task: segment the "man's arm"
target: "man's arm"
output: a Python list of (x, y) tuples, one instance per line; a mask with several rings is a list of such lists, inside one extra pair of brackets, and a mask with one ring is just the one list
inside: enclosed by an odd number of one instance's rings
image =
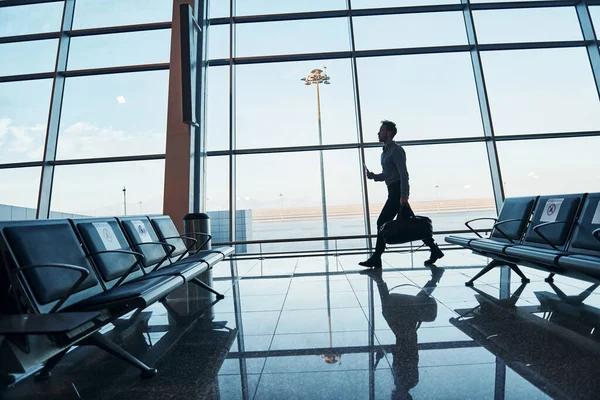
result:
[(367, 170), (367, 175), (366, 175), (368, 179), (372, 179), (375, 181), (385, 181), (383, 172), (379, 174), (376, 174), (372, 172)]
[(403, 204), (408, 202), (409, 194), (409, 176), (406, 163), (406, 156), (404, 150), (401, 148), (397, 148), (393, 155), (393, 159), (394, 163), (398, 169), (400, 177), (400, 184), (401, 182), (400, 193), (401, 203)]

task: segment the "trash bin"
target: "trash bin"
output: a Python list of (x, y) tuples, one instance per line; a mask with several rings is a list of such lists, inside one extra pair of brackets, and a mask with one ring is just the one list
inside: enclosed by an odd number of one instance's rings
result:
[(211, 240), (206, 240), (209, 238), (205, 234), (211, 235), (210, 218), (206, 213), (189, 213), (184, 218), (184, 235), (197, 239), (197, 243), (193, 248), (193, 252), (201, 250), (211, 250)]
[[(211, 250), (211, 242), (205, 234), (211, 234), (210, 223), (210, 217), (204, 213), (190, 213), (183, 218), (184, 226), (184, 235), (197, 239), (197, 242), (192, 249), (191, 254), (196, 251), (205, 250)], [(214, 300), (215, 295), (208, 291), (195, 285), (187, 285), (188, 295), (189, 293), (188, 303), (190, 310), (204, 310), (208, 304), (211, 304)], [(212, 269), (208, 269), (196, 278), (212, 287), (213, 283)], [(214, 312), (211, 307), (203, 316), (202, 319), (210, 321), (214, 318)]]

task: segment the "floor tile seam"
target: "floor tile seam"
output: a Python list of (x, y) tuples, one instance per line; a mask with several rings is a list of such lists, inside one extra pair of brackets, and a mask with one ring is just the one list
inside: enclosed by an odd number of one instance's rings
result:
[[(290, 335), (311, 334), (329, 334), (329, 333), (328, 329), (327, 331), (317, 331), (297, 332), (292, 332), (278, 333), (274, 336), (285, 335)], [(335, 333), (358, 332), (365, 332), (365, 330), (363, 329), (355, 329), (351, 330), (333, 330), (330, 332)]]
[[(302, 374), (329, 373), (334, 373), (357, 372), (363, 372), (361, 371), (368, 372), (369, 370), (368, 366), (367, 368), (358, 368), (346, 369), (335, 371), (322, 370), (314, 371), (303, 371), (281, 372), (264, 372), (263, 375), (273, 376), (274, 375), (298, 374)], [(391, 367), (389, 368), (384, 368), (387, 369), (391, 369)]]
[[(235, 277), (231, 276), (232, 283), (230, 287), (228, 284), (228, 289), (221, 293), (223, 294), (227, 293), (232, 290), (234, 285), (239, 283), (243, 278), (245, 276), (253, 269), (258, 265), (258, 260), (256, 261), (252, 267), (248, 269), (244, 275), (236, 275)], [(236, 274), (237, 272), (237, 263), (236, 265)], [(216, 281), (219, 282), (225, 282), (223, 281)], [(238, 288), (239, 290), (239, 285)]]
[(442, 368), (455, 367), (460, 367), (474, 365), (481, 367), (482, 366), (496, 366), (496, 362), (489, 362), (487, 363), (471, 363), (456, 365), (441, 365), (437, 366), (433, 365), (427, 366), (419, 366), (418, 368), (419, 370), (424, 369)]
[[(290, 311), (314, 311), (327, 310), (327, 308), (320, 307), (318, 308), (311, 308), (285, 309), (285, 307), (283, 311), (289, 312)], [(339, 310), (357, 308), (361, 308), (359, 303), (359, 305), (347, 306), (339, 307), (341, 306), (334, 306), (330, 307), (330, 309), (335, 310)]]
[(242, 297), (243, 295), (244, 298), (249, 297), (258, 297), (263, 296), (261, 297), (270, 296), (284, 296), (287, 294), (285, 293), (271, 293), (263, 294), (265, 293), (259, 294), (246, 294), (240, 293), (240, 297)]
[[(421, 365), (419, 360), (419, 364), (418, 367), (419, 369), (423, 368), (442, 367), (451, 367), (472, 366), (491, 365), (495, 365), (496, 363), (495, 361), (483, 362), (469, 362), (450, 364), (435, 364)], [(387, 352), (386, 356), (389, 354)]]
[[(254, 269), (259, 263), (260, 260), (256, 260), (256, 262), (247, 270), (245, 274), (241, 275), (240, 278), (242, 278), (244, 276), (248, 275), (248, 273)], [(236, 271), (238, 270), (237, 265), (236, 263)]]

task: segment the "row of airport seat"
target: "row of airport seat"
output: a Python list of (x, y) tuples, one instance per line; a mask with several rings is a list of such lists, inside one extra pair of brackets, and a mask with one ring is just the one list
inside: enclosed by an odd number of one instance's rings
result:
[(474, 222), (491, 218), (479, 218), (466, 222), (466, 226), (473, 232), (473, 236), (446, 236), (446, 242), (466, 248), (491, 259), (490, 263), (465, 285), (472, 286), (474, 281), (497, 266), (508, 266), (520, 276), (523, 282), (529, 281), (517, 265), (530, 267), (548, 272), (547, 282), (551, 282), (555, 273), (592, 282), (600, 281), (600, 193), (583, 193), (577, 194), (509, 198), (505, 200), (498, 218), (494, 220), (493, 230), (488, 238), (483, 238), (473, 227)]
[[(210, 235), (199, 232), (180, 234), (169, 216), (132, 216), (119, 218), (94, 218), (22, 221), (0, 221), (0, 316), (6, 323), (4, 337), (0, 336), (0, 375), (25, 372), (29, 367), (45, 363), (38, 377), (44, 379), (50, 376), (50, 371), (73, 345), (94, 345), (140, 369), (144, 378), (154, 376), (157, 371), (149, 367), (100, 333), (100, 329), (122, 317), (142, 310), (158, 301), (165, 302), (168, 295), (187, 283), (193, 283), (216, 294), (219, 299), (223, 297), (198, 277), (234, 252), (234, 248), (229, 246), (210, 248)], [(71, 320), (83, 317), (82, 324), (65, 336), (39, 335)], [(22, 332), (15, 328), (15, 322), (24, 321)], [(196, 250), (203, 247), (208, 250)]]

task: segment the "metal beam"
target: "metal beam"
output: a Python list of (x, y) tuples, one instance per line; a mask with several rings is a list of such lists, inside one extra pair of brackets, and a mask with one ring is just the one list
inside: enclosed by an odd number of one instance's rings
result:
[(61, 2), (64, 0), (2, 0), (4, 1), (0, 1), (0, 8), (5, 7), (15, 6), (30, 5), (35, 4), (50, 3), (57, 2)]
[(230, 0), (230, 12), (229, 37), (230, 41), (229, 46), (230, 51), (229, 64), (229, 143), (229, 149), (231, 153), (229, 157), (229, 237), (232, 242), (236, 240), (236, 212), (237, 208), (236, 193), (236, 156), (234, 152), (236, 149), (236, 117), (235, 84), (236, 80), (235, 73), (235, 65), (234, 63), (236, 51), (236, 27), (234, 23), (234, 16), (236, 4), (236, 0)]
[[(598, 95), (600, 99), (600, 52), (599, 45), (597, 41), (598, 39), (594, 30), (593, 24), (588, 7), (585, 0), (580, 0), (576, 5), (577, 14), (584, 39), (588, 56)], [(596, 28), (600, 31), (600, 26)]]
[(504, 190), (502, 180), (501, 172), (494, 135), (492, 119), (489, 104), (483, 69), (479, 52), (475, 27), (472, 11), (469, 7), (470, 0), (461, 0), (461, 2), (467, 6), (463, 13), (468, 41), (473, 48), (470, 52), (476, 88), (478, 96), (479, 105), (483, 127), (485, 137), (491, 139), (486, 142), (487, 152), (492, 184), (493, 192), (496, 205), (496, 211), (499, 213), (504, 201)]
[(62, 77), (68, 77), (95, 76), (99, 75), (114, 74), (136, 72), (144, 72), (151, 71), (168, 70), (171, 64), (167, 63), (157, 63), (155, 64), (138, 65), (111, 67), (90, 69), (86, 69), (63, 71), (58, 72), (58, 75)]
[(34, 162), (22, 162), (12, 163), (0, 164), (0, 169), (8, 169), (25, 168), (36, 167), (40, 167), (44, 164), (40, 161), (36, 161)]
[(61, 30), (61, 34), (59, 40), (57, 58), (54, 77), (46, 135), (42, 169), (41, 174), (39, 194), (36, 215), (36, 219), (45, 219), (49, 218), (50, 212), (52, 187), (55, 167), (52, 163), (56, 160), (56, 154), (62, 105), (64, 96), (65, 76), (61, 75), (66, 71), (70, 41), (70, 37), (67, 32), (72, 29), (75, 6), (75, 0), (65, 0)]
[(83, 159), (68, 159), (62, 160), (48, 161), (48, 164), (58, 166), (66, 165), (87, 164), (111, 163), (122, 162), (145, 161), (160, 160), (164, 160), (167, 156), (164, 154), (150, 154), (148, 155), (122, 156), (114, 157), (89, 158)]
[[(239, 24), (289, 21), (313, 19), (344, 18), (350, 16), (349, 6), (348, 9), (320, 11), (253, 15), (235, 16), (232, 23)], [(456, 12), (464, 11), (466, 3), (460, 4), (447, 4), (395, 7), (370, 8), (362, 9), (352, 9), (352, 17), (410, 14), (423, 13)], [(556, 0), (552, 1), (533, 1), (511, 2), (496, 2), (473, 4), (470, 5), (471, 9), (476, 10), (513, 9), (529, 9), (553, 7), (571, 7), (575, 5), (576, 0)], [(231, 22), (229, 18), (223, 17), (210, 19), (210, 26), (221, 25), (226, 25)]]
[(0, 83), (13, 82), (24, 81), (44, 79), (50, 79), (54, 78), (55, 74), (54, 72), (46, 72), (42, 73), (27, 74), (17, 75), (12, 75), (8, 76), (0, 77)]
[(568, 48), (585, 46), (585, 41), (579, 40), (575, 40), (571, 41), (559, 41), (537, 42), (506, 43), (492, 44), (478, 44), (478, 49), (480, 52), (491, 51), (524, 50), (535, 49)]
[(205, 211), (206, 175), (206, 151), (207, 147), (206, 134), (206, 97), (204, 93), (207, 86), (208, 58), (208, 35), (209, 1), (201, 0), (196, 0), (194, 8), (194, 12), (196, 15), (196, 20), (200, 28), (197, 52), (196, 69), (196, 108), (195, 113), (197, 117), (198, 126), (191, 127), (191, 137), (190, 148), (192, 152), (190, 155), (190, 212), (197, 213)]
[[(357, 140), (359, 144), (364, 144), (364, 134), (362, 124), (362, 112), (359, 85), (357, 60), (356, 55), (356, 51), (355, 34), (353, 20), (354, 11), (352, 7), (351, 0), (347, 0), (347, 7), (349, 10), (349, 18), (348, 18), (352, 59), (351, 60), (352, 66), (355, 108), (355, 118), (357, 126)], [(365, 235), (371, 235), (372, 233), (370, 217), (369, 198), (368, 192), (367, 179), (363, 169), (365, 162), (365, 157), (364, 148), (360, 147), (358, 154), (359, 168), (361, 175), (361, 184), (363, 208), (363, 221), (365, 228)], [(366, 238), (366, 247), (373, 248), (372, 240)]]
[(0, 44), (12, 43), (45, 40), (56, 39), (60, 38), (60, 32), (48, 32), (46, 33), (27, 34), (23, 35), (9, 36), (0, 37)]
[(171, 29), (172, 25), (172, 22), (161, 22), (141, 24), (137, 24), (120, 26), (96, 28), (72, 30), (67, 33), (72, 37), (93, 36), (98, 35), (113, 34), (133, 32), (151, 31), (156, 30)]
[[(329, 52), (256, 56), (242, 57), (234, 58), (233, 63), (236, 65), (259, 64), (283, 62), (306, 61), (310, 61), (328, 59), (335, 59), (391, 56), (452, 53), (461, 52), (472, 52), (474, 45), (471, 43), (460, 45), (401, 48)], [(584, 47), (587, 42), (583, 40), (569, 41), (534, 42), (514, 43), (486, 44), (478, 45), (478, 52), (493, 51), (563, 48)], [(208, 66), (224, 66), (229, 65), (230, 59), (211, 59)]]
[[(341, 144), (300, 146), (265, 148), (231, 150), (214, 150), (207, 153), (208, 157), (227, 156), (232, 154), (239, 155), (246, 155), (270, 153), (304, 152), (308, 151), (331, 150), (359, 149), (366, 148), (377, 148), (381, 146), (378, 142), (366, 142), (362, 143), (349, 143)], [(521, 140), (574, 138), (593, 137), (600, 136), (600, 131), (578, 131), (574, 132), (541, 133), (533, 134), (522, 134), (497, 136), (493, 137), (496, 142)], [(448, 138), (417, 140), (398, 141), (397, 143), (403, 146), (416, 146), (439, 145), (487, 142), (493, 140), (489, 137), (481, 136), (476, 137)]]

